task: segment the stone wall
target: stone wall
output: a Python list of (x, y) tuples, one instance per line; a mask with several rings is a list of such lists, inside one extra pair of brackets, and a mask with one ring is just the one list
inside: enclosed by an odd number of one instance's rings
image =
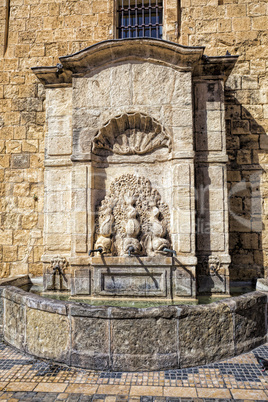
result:
[(181, 0), (180, 43), (184, 45), (206, 46), (205, 53), (209, 55), (225, 55), (227, 50), (232, 54), (240, 55), (239, 59), (226, 84), (226, 101), (227, 152), (229, 156), (228, 174), (230, 209), (230, 251), (232, 262), (230, 273), (231, 279), (249, 279), (258, 276), (267, 275), (267, 254), (268, 248), (267, 215), (268, 206), (267, 189), (267, 167), (268, 159), (267, 155), (268, 143), (267, 135), (268, 127), (268, 53), (267, 49), (268, 5), (266, 1), (250, 0)]
[[(41, 256), (43, 252), (43, 173), (45, 118), (45, 100), (43, 87), (32, 73), (29, 67), (56, 65), (58, 57), (75, 52), (97, 42), (115, 37), (114, 1), (110, 0), (83, 0), (51, 2), (47, 0), (11, 0), (9, 19), (5, 4), (0, 5), (0, 204), (1, 221), (0, 242), (0, 277), (25, 273), (40, 275), (42, 271)], [(266, 1), (252, 0), (166, 0), (165, 5), (164, 38), (185, 45), (205, 45), (207, 55), (224, 55), (227, 50), (232, 54), (239, 54), (240, 58), (228, 81), (226, 102), (229, 164), (228, 172), (231, 214), (230, 219), (230, 239), (232, 262), (231, 279), (248, 279), (264, 275), (267, 268), (268, 239), (267, 220), (268, 199), (266, 165), (268, 161), (266, 154), (268, 143), (266, 134), (268, 127), (267, 72), (268, 64), (267, 40), (268, 18), (268, 5)]]
[(64, 302), (46, 299), (23, 291), (14, 287), (8, 286), (3, 288), (1, 295), (3, 310), (3, 334), (5, 341), (21, 350), (38, 357), (52, 360), (74, 366), (99, 370), (130, 371), (170, 369), (206, 364), (243, 353), (267, 341), (267, 293), (255, 292), (242, 296), (207, 305), (191, 306), (187, 305), (158, 307), (143, 309), (133, 308), (97, 307), (79, 303)]
[(10, 3), (10, 14), (8, 26), (8, 42), (5, 37), (7, 22), (5, 0), (0, 3), (0, 191), (0, 228), (0, 277), (28, 273), (36, 275), (42, 275), (41, 256), (43, 252), (43, 182), (45, 115), (44, 88), (38, 81), (30, 68), (39, 65), (55, 65), (58, 61), (58, 57), (78, 51), (97, 42), (113, 38), (113, 0), (105, 0), (85, 1), (81, 0), (52, 2), (48, 0), (20, 0)]

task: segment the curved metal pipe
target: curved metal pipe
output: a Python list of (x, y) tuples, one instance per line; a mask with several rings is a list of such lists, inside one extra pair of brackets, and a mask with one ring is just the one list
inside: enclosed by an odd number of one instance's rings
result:
[(96, 249), (89, 250), (89, 253), (88, 253), (90, 257), (92, 253), (93, 254), (95, 252), (99, 252), (101, 254), (103, 251), (104, 250), (100, 247)]
[(167, 252), (174, 254), (174, 256), (177, 256), (176, 251), (174, 250), (169, 249), (165, 247), (165, 248), (162, 249), (162, 251)]
[(61, 276), (62, 274), (63, 276), (63, 272), (59, 264), (58, 264), (53, 267), (53, 273), (56, 274), (57, 270)]

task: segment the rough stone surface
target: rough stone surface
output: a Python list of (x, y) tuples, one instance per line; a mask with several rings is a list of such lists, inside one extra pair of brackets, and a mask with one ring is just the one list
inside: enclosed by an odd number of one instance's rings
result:
[(119, 320), (113, 319), (111, 322), (111, 344), (112, 366), (113, 370), (119, 371), (124, 367), (131, 371), (137, 370), (147, 370), (151, 369), (156, 370), (162, 368), (170, 368), (178, 366), (177, 333), (177, 319), (171, 319), (167, 320), (162, 318), (155, 319), (153, 318), (137, 319), (123, 319)]
[(268, 292), (268, 281), (267, 279), (259, 278), (257, 281), (256, 286), (256, 290), (263, 292)]
[(75, 270), (74, 271), (74, 276), (72, 280), (72, 284), (71, 289), (73, 295), (90, 295), (91, 293), (91, 270), (89, 269), (83, 269), (79, 268)]
[(70, 346), (69, 343), (69, 322), (67, 317), (59, 314), (56, 311), (53, 313), (27, 307), (26, 313), (27, 315), (26, 336), (27, 340), (27, 345), (26, 349), (28, 353), (42, 357), (66, 363), (69, 363), (68, 356)]
[(14, 154), (11, 159), (11, 167), (14, 168), (20, 169), (25, 168), (29, 168), (30, 166), (30, 155), (28, 154), (22, 154), (18, 155)]
[(188, 306), (165, 306), (154, 308), (140, 308), (94, 307), (86, 304), (55, 301), (36, 302), (40, 298), (13, 287), (2, 287), (0, 297), (4, 306), (3, 317), (3, 336), (6, 341), (21, 350), (36, 356), (81, 367), (100, 370), (107, 369), (117, 371), (138, 371), (168, 369), (205, 364), (242, 353), (266, 342), (267, 338), (267, 294), (259, 292), (255, 292), (208, 305)]
[(12, 300), (4, 299), (4, 313), (3, 330), (4, 336), (7, 342), (19, 349), (24, 351), (25, 343), (26, 313), (25, 304), (18, 304)]
[(98, 296), (125, 296), (144, 297), (142, 296), (151, 297), (153, 296), (158, 297), (170, 297), (170, 267), (159, 267), (149, 268), (145, 266), (141, 268), (128, 266), (129, 267), (125, 267), (115, 267), (108, 268), (98, 267), (94, 267), (93, 288), (93, 295)]
[(214, 303), (208, 306), (183, 306), (181, 312), (179, 320), (179, 339), (180, 363), (182, 367), (198, 364), (204, 364), (210, 361), (219, 360), (235, 352), (233, 338), (233, 323), (232, 314), (228, 305), (223, 303)]
[(97, 369), (109, 369), (109, 320), (85, 317), (76, 317), (78, 316), (72, 318), (72, 336), (71, 359), (71, 364), (76, 366), (89, 367)]
[(256, 292), (249, 295), (243, 296), (236, 298), (236, 308), (234, 314), (234, 323), (235, 345), (236, 353), (239, 354), (244, 352), (261, 344), (266, 337), (267, 333), (267, 322), (266, 324), (267, 316), (267, 295)]

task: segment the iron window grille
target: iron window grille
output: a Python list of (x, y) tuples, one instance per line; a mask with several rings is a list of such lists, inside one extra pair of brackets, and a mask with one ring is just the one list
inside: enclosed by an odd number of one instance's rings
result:
[(162, 39), (163, 23), (163, 0), (118, 0), (117, 17), (118, 15), (118, 24), (117, 28), (118, 32), (118, 38), (129, 38), (148, 37)]

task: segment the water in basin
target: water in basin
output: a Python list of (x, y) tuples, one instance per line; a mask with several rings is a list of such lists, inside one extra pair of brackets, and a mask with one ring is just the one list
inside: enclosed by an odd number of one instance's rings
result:
[[(100, 298), (77, 296), (72, 296), (68, 291), (43, 291), (43, 278), (34, 278), (31, 285), (24, 289), (32, 293), (37, 294), (43, 297), (59, 300), (70, 301), (89, 304), (95, 306), (131, 307), (142, 308), (184, 304), (189, 305), (208, 304), (225, 299), (227, 295), (200, 295), (195, 299), (178, 299), (174, 300), (148, 299), (145, 298), (136, 300), (123, 298)], [(230, 288), (230, 296), (238, 296), (245, 293), (251, 292), (255, 290), (255, 285), (248, 283), (240, 283), (234, 283)]]

